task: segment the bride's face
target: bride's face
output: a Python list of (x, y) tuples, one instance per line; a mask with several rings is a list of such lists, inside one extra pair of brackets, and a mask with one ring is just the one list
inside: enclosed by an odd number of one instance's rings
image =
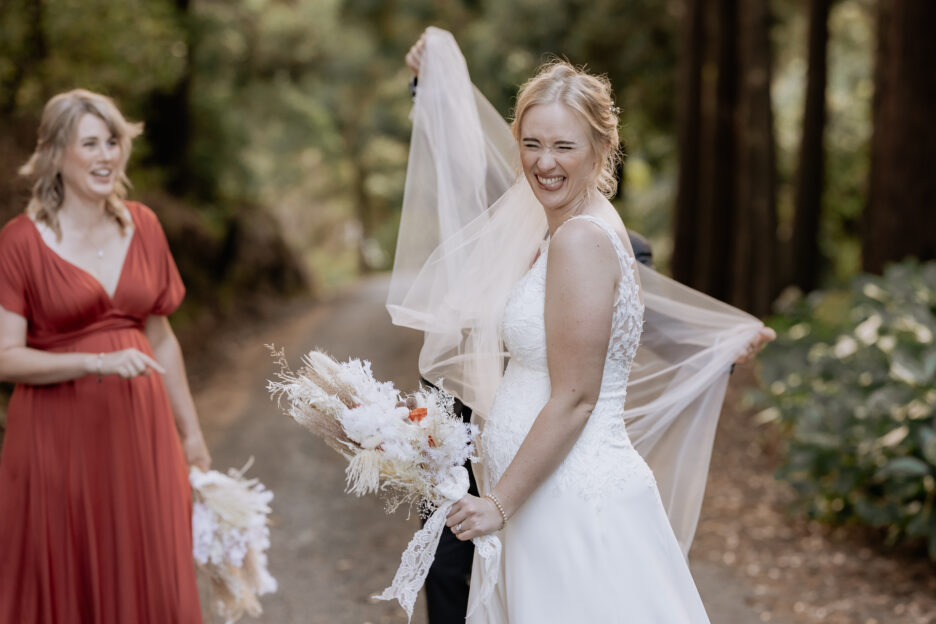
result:
[(524, 113), (520, 126), (520, 149), (523, 171), (537, 198), (548, 212), (570, 208), (583, 201), (587, 193), (596, 183), (596, 159), (588, 139), (589, 130), (586, 123), (571, 109), (559, 102), (532, 106)]

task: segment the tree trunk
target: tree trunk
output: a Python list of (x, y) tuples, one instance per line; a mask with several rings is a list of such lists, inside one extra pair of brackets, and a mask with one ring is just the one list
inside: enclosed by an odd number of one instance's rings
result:
[(903, 0), (899, 2), (879, 1), (878, 40), (874, 102), (869, 199), (864, 216), (862, 245), (864, 270), (879, 273), (886, 263), (912, 256), (925, 260), (936, 258), (936, 178), (933, 174), (933, 164), (936, 160), (936, 125), (933, 121), (933, 107), (936, 100), (936, 75), (931, 64), (936, 55), (936, 3), (931, 0)]
[(714, 4), (701, 0), (687, 0), (684, 27), (684, 44), (680, 60), (681, 70), (679, 125), (679, 153), (680, 173), (675, 222), (674, 277), (683, 283), (721, 299), (726, 299), (731, 295), (729, 278), (734, 222), (734, 178), (735, 148), (734, 125), (737, 101), (737, 0), (719, 0)]
[(736, 133), (737, 145), (736, 190), (737, 194), (734, 225), (734, 243), (730, 270), (725, 271), (731, 278), (731, 303), (758, 315), (767, 314), (776, 292), (777, 269), (776, 244), (776, 178), (773, 121), (770, 93), (771, 77), (771, 61), (769, 0), (745, 0), (739, 7), (740, 84)]
[(826, 114), (825, 97), (827, 70), (828, 21), (831, 0), (811, 0), (810, 5), (808, 45), (808, 70), (802, 134), (796, 182), (795, 211), (792, 242), (793, 282), (806, 292), (817, 288), (821, 265), (819, 238), (824, 180), (824, 155), (823, 138)]
[(674, 218), (674, 246), (672, 260), (672, 272), (675, 279), (690, 285), (695, 285), (694, 266), (699, 247), (698, 235), (701, 189), (700, 179), (702, 112), (702, 70), (705, 45), (705, 16), (702, 6), (703, 0), (686, 0), (682, 25), (682, 48), (679, 55), (678, 98), (678, 184)]
[(716, 35), (715, 50), (717, 71), (712, 146), (711, 152), (703, 155), (702, 164), (711, 170), (709, 175), (703, 168), (704, 178), (709, 182), (705, 200), (707, 205), (703, 213), (699, 230), (703, 252), (697, 260), (698, 288), (723, 301), (729, 301), (732, 294), (731, 283), (732, 264), (735, 232), (736, 192), (735, 194), (737, 153), (735, 120), (738, 102), (738, 15), (737, 0), (716, 0)]
[(726, 273), (730, 260), (734, 205), (733, 181), (734, 151), (734, 120), (737, 92), (736, 39), (737, 35), (736, 0), (719, 0), (714, 4), (705, 0), (686, 0), (683, 27), (683, 45), (680, 56), (679, 122), (679, 182), (674, 224), (673, 274), (677, 280), (724, 300), (731, 293)]

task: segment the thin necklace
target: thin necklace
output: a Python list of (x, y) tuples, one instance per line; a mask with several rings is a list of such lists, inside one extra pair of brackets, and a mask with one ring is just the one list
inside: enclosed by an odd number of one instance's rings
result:
[[(96, 246), (92, 245), (92, 248), (96, 247), (96, 255), (99, 260), (103, 259), (104, 255), (104, 247), (100, 245)], [(99, 226), (97, 225), (84, 232), (82, 238), (87, 241), (90, 237), (91, 239), (90, 233)]]
[[(99, 222), (87, 229), (83, 232), (82, 237), (86, 241), (91, 238), (90, 234), (96, 229), (100, 227), (104, 224), (109, 220), (108, 216), (104, 216)], [(104, 256), (104, 247), (99, 245), (98, 245), (96, 249), (96, 255), (99, 260), (102, 260)]]

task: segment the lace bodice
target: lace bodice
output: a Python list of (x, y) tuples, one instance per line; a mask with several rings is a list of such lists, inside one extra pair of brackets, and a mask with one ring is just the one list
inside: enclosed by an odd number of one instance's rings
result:
[[(598, 402), (574, 447), (556, 471), (555, 486), (578, 492), (587, 498), (600, 499), (602, 493), (636, 477), (642, 479), (649, 485), (654, 485), (652, 473), (633, 448), (625, 430), (622, 414), (630, 368), (640, 340), (644, 308), (641, 302), (634, 257), (625, 248), (618, 235), (600, 219), (585, 215), (572, 218), (589, 220), (602, 229), (610, 238), (620, 262), (621, 272), (615, 298), (611, 332)], [(550, 243), (546, 240), (542, 246), (540, 255), (530, 270), (515, 286), (508, 300), (503, 317), (503, 335), (511, 358), (485, 424), (482, 439), (482, 453), (492, 487), (506, 469), (550, 394), (544, 317), (546, 270)]]
[[(588, 220), (604, 230), (610, 238), (621, 263), (621, 277), (618, 283), (610, 338), (601, 395), (620, 392), (620, 397), (623, 401), (630, 365), (637, 351), (643, 320), (643, 306), (640, 301), (639, 287), (635, 277), (634, 257), (626, 251), (619, 237), (609, 226), (599, 219), (586, 215), (582, 215), (572, 218)], [(546, 271), (549, 243), (548, 238), (543, 244), (540, 255), (530, 270), (515, 287), (507, 303), (503, 323), (503, 334), (512, 361), (517, 361), (528, 367), (546, 370), (547, 360), (544, 316)]]

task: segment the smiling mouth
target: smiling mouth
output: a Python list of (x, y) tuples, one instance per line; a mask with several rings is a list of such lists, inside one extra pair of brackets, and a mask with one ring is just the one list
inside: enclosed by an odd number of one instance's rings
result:
[(110, 177), (113, 172), (113, 170), (109, 168), (99, 168), (91, 171), (92, 176), (99, 178), (103, 178), (105, 179)]
[(537, 180), (541, 186), (549, 190), (554, 190), (559, 187), (564, 180), (565, 180), (565, 176), (554, 176), (548, 177), (540, 175), (536, 175)]

